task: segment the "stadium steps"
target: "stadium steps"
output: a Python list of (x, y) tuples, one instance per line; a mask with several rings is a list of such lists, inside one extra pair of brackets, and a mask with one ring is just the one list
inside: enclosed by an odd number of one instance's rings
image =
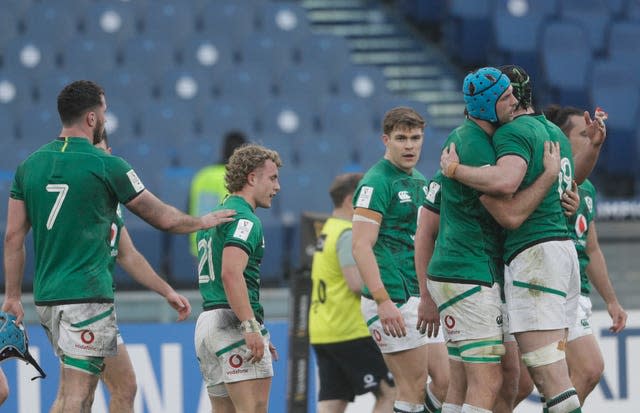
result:
[(312, 27), (315, 32), (339, 35), (347, 38), (350, 47), (352, 63), (360, 65), (373, 65), (381, 68), (385, 76), (387, 89), (394, 95), (426, 104), (429, 123), (432, 127), (449, 130), (459, 125), (463, 118), (464, 105), (459, 86), (461, 76), (454, 65), (448, 61), (436, 46), (423, 39), (422, 35), (414, 31), (391, 6), (386, 6), (378, 1), (366, 0), (304, 0), (300, 3), (306, 10)]

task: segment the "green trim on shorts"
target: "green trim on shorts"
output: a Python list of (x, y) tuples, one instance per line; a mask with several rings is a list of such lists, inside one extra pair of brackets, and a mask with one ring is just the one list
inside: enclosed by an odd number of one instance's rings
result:
[(63, 355), (62, 360), (63, 364), (89, 373), (98, 376), (103, 372), (104, 368), (104, 357), (75, 358), (67, 355)]
[(447, 345), (447, 347), (448, 355), (451, 356), (460, 357), (460, 351), (458, 347), (455, 347)]
[(458, 348), (461, 353), (465, 351), (473, 348), (489, 346), (498, 345), (504, 344), (502, 340), (485, 340), (483, 341), (475, 341), (471, 343), (460, 346)]
[(481, 285), (480, 287), (479, 285), (475, 287), (459, 295), (458, 295), (447, 301), (438, 307), (438, 311), (441, 311), (472, 295), (481, 291)]
[[(225, 353), (243, 345), (246, 344), (245, 338), (240, 340), (228, 346), (221, 349), (214, 354), (218, 357)], [(267, 334), (268, 332), (266, 328), (265, 328), (261, 330), (261, 335), (263, 336)]]
[(95, 322), (107, 317), (113, 313), (114, 309), (113, 305), (110, 309), (104, 312), (86, 320), (78, 323), (71, 324), (72, 327), (79, 328), (85, 327)]
[(462, 361), (468, 363), (500, 363), (501, 361), (501, 356), (495, 356), (473, 357), (469, 357), (461, 356)]
[[(377, 315), (373, 317), (366, 322), (368, 328), (371, 324), (372, 324), (379, 319), (379, 316)], [(395, 303), (396, 307), (399, 308), (405, 303)]]
[(520, 287), (539, 291), (547, 293), (559, 295), (560, 296), (566, 298), (567, 294), (562, 291), (539, 285), (524, 282), (518, 281), (513, 281), (513, 286)]

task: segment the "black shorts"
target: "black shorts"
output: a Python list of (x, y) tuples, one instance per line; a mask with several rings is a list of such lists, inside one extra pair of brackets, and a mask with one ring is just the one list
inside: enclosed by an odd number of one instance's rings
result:
[(356, 395), (377, 391), (383, 379), (393, 386), (393, 379), (386, 366), (379, 348), (371, 337), (367, 337), (350, 341), (328, 344), (316, 344), (312, 345), (315, 351), (319, 374), (320, 387), (318, 400), (342, 400), (353, 401)]

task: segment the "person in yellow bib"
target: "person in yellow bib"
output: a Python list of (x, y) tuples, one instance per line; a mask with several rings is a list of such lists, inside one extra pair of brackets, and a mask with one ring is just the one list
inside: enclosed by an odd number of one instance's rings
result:
[(392, 410), (395, 396), (394, 384), (380, 351), (370, 335), (360, 310), (360, 296), (363, 283), (351, 251), (351, 233), (353, 209), (351, 200), (362, 174), (350, 173), (337, 176), (329, 190), (334, 206), (332, 214), (325, 223), (321, 231), (313, 258), (311, 275), (313, 283), (312, 300), (309, 316), (309, 334), (311, 343), (316, 355), (320, 384), (317, 413), (342, 413), (355, 396), (371, 392), (377, 397), (373, 412), (388, 412)]
[[(244, 133), (238, 130), (231, 130), (225, 134), (223, 146), (222, 158), (219, 163), (207, 166), (199, 170), (193, 177), (190, 188), (189, 203), (189, 213), (191, 214), (197, 211), (205, 211), (210, 212), (223, 201), (228, 194), (225, 184), (224, 178), (226, 171), (226, 163), (234, 150), (247, 142), (246, 138)], [(196, 243), (196, 232), (190, 235), (190, 249), (193, 256), (197, 258), (198, 254)]]

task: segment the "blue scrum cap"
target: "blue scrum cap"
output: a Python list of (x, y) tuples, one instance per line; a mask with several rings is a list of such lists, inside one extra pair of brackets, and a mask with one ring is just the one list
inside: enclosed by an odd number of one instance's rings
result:
[(39, 365), (33, 358), (29, 352), (28, 347), (28, 338), (24, 327), (15, 323), (16, 318), (14, 315), (4, 312), (0, 312), (0, 362), (10, 358), (18, 358), (28, 363), (33, 365), (41, 375), (31, 379), (40, 378), (45, 378), (46, 374)]
[(464, 80), (463, 87), (464, 98), (468, 114), (475, 118), (492, 122), (497, 122), (496, 104), (501, 95), (506, 91), (510, 84), (509, 78), (498, 69), (491, 67), (483, 67), (467, 75)]

